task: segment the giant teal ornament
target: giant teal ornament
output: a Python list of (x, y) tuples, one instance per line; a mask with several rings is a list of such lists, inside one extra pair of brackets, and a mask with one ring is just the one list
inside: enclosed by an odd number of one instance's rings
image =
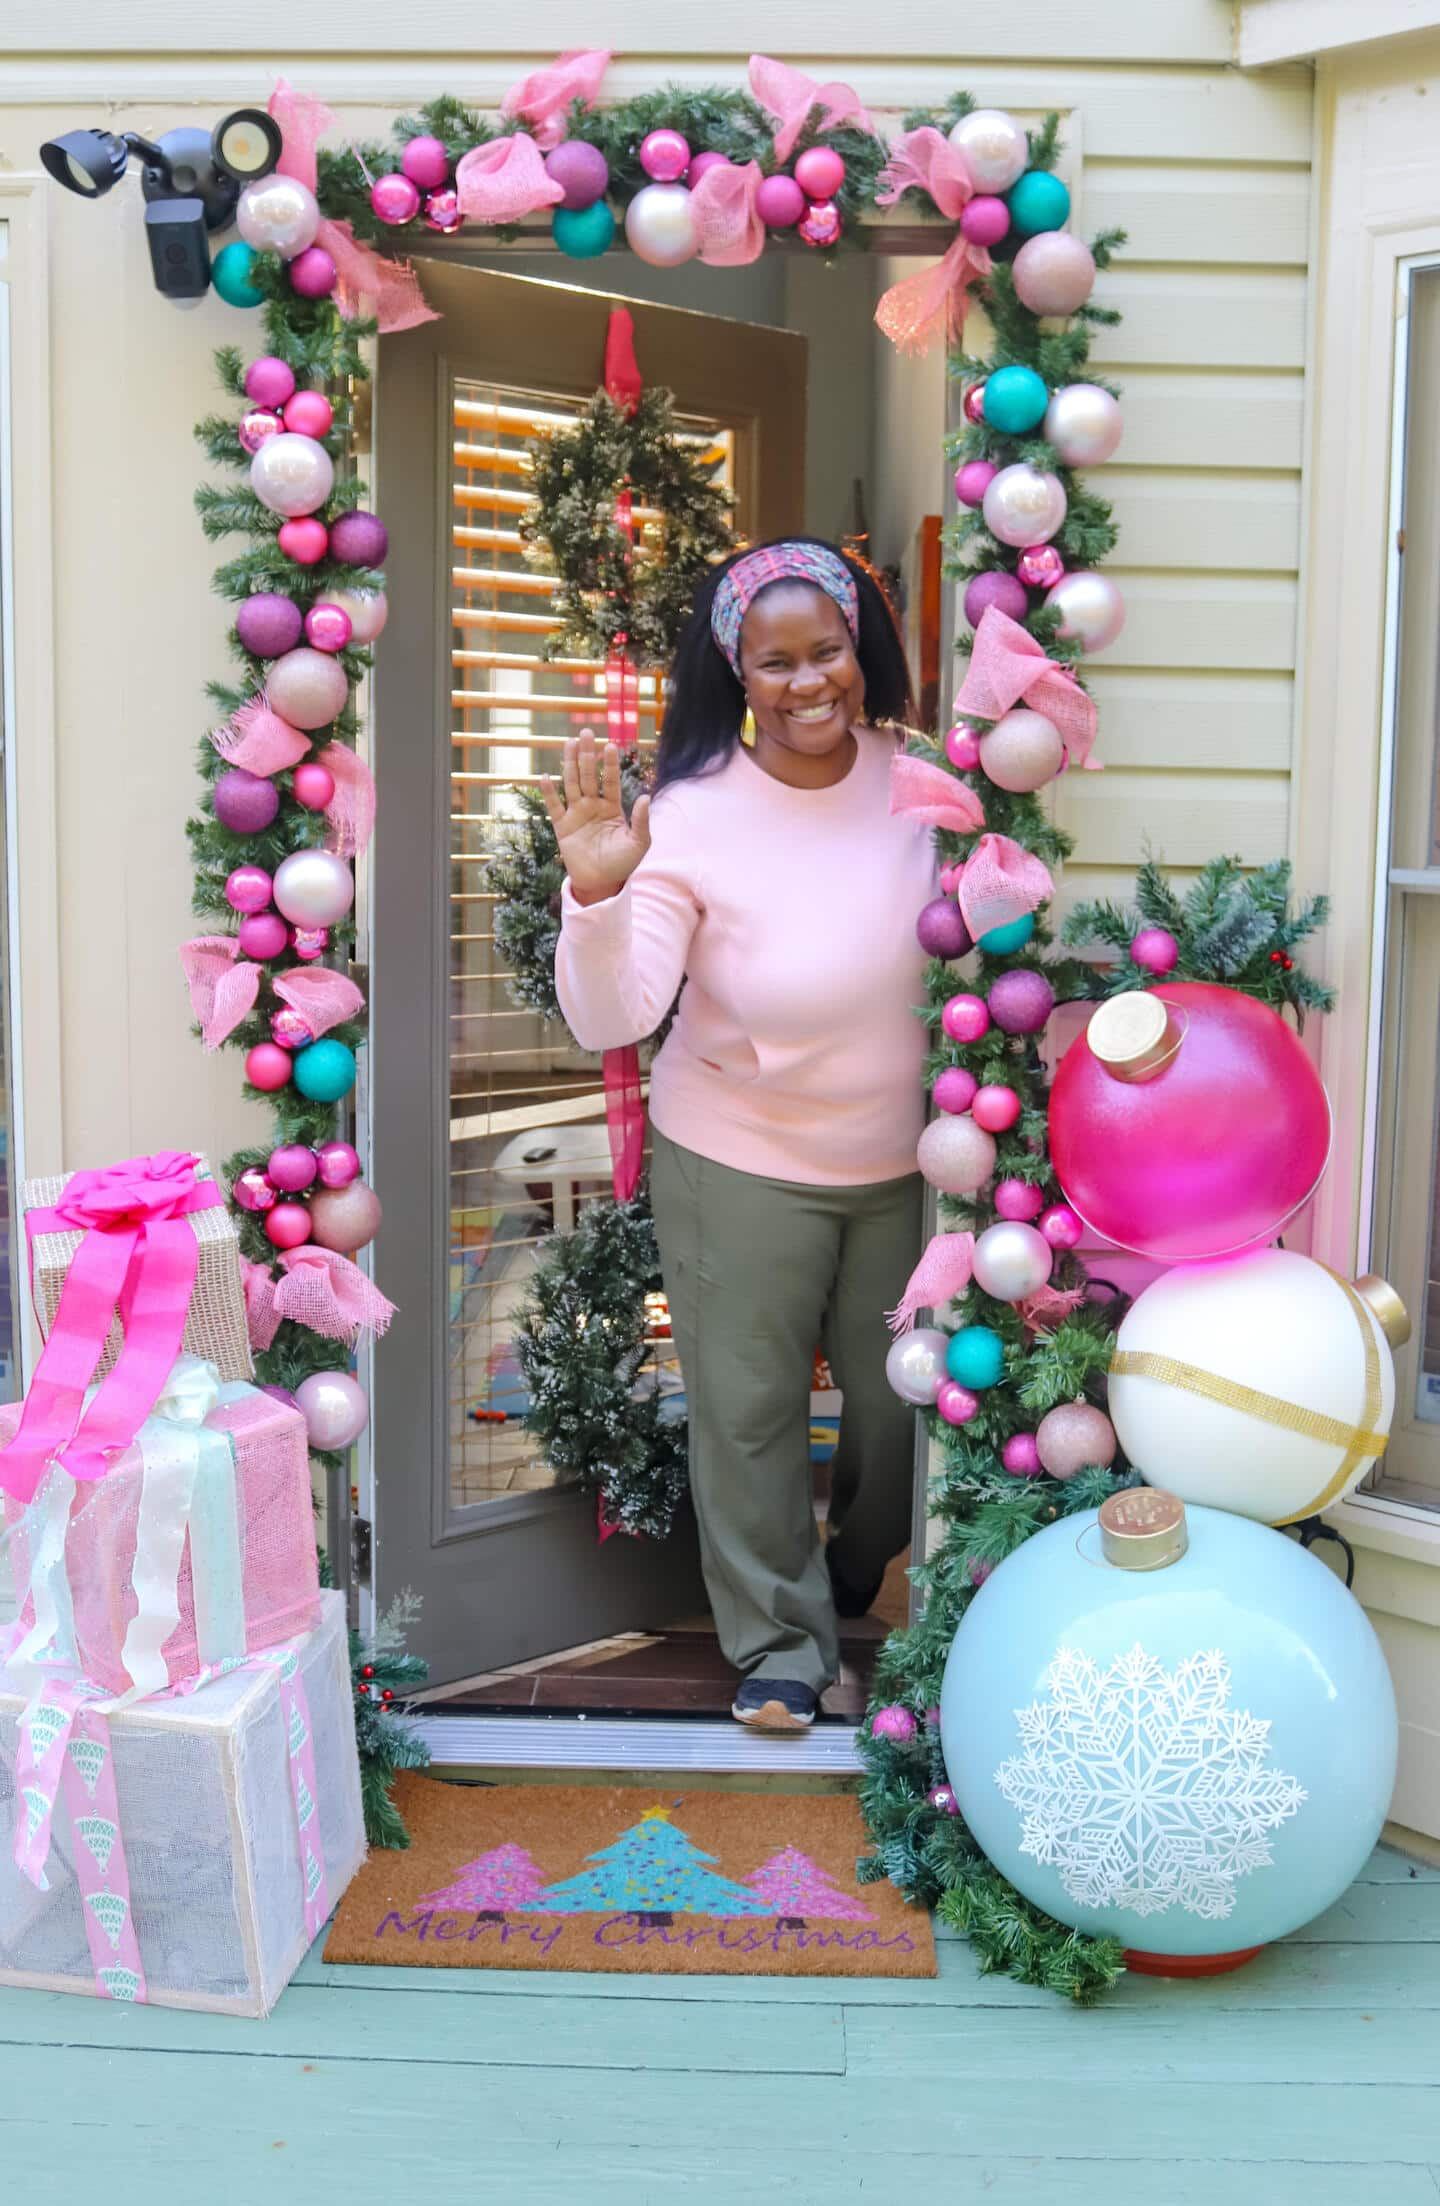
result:
[(1069, 1926), (1122, 1941), (1130, 1967), (1161, 1974), (1218, 1973), (1313, 1920), (1342, 1896), (1374, 1847), (1389, 1808), (1397, 1761), (1396, 1699), (1381, 1648), (1364, 1612), (1326, 1565), (1282, 1534), (1249, 1520), (1139, 1488), (1040, 1531), (1000, 1565), (969, 1605), (948, 1657), (942, 1696), (942, 1735), (949, 1783), (980, 1847), (1027, 1898)]

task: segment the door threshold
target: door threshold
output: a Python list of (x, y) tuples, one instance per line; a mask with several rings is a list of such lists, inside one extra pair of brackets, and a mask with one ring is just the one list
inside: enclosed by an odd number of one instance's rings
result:
[(731, 1721), (711, 1719), (632, 1719), (574, 1715), (448, 1713), (438, 1709), (417, 1711), (409, 1720), (430, 1750), (435, 1768), (685, 1771), (709, 1773), (820, 1774), (842, 1777), (858, 1775), (862, 1766), (856, 1747), (857, 1727), (835, 1723), (818, 1724), (803, 1733), (780, 1736), (761, 1734)]

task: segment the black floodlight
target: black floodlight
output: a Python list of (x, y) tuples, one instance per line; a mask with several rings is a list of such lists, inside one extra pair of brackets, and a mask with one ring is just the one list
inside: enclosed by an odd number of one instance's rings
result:
[(242, 108), (225, 117), (216, 127), (211, 138), (212, 153), (217, 166), (242, 186), (269, 174), (277, 165), (283, 146), (282, 133), (273, 118), (262, 109)]
[(124, 173), (131, 150), (124, 139), (106, 130), (84, 129), (68, 132), (44, 144), (40, 150), (42, 164), (53, 179), (79, 195), (96, 198), (108, 192)]

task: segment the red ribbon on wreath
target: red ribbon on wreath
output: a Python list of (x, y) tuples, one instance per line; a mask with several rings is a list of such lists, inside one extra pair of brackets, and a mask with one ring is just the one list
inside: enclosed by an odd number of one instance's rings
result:
[[(603, 1052), (602, 1064), (615, 1200), (630, 1201), (638, 1188), (643, 1162), (645, 1119), (638, 1048), (633, 1045)], [(638, 671), (627, 649), (628, 637), (623, 629), (614, 635), (605, 668), (607, 737), (620, 750), (632, 750), (639, 740)], [(633, 317), (626, 307), (612, 308), (607, 328), (603, 384), (614, 405), (633, 416), (644, 388), (635, 354)], [(631, 490), (627, 483), (616, 498), (616, 521), (633, 551), (635, 531)]]

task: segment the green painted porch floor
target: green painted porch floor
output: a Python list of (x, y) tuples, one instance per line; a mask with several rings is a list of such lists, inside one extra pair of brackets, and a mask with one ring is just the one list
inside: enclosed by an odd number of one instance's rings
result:
[(316, 1948), (267, 2024), (0, 1991), (0, 2195), (46, 2206), (127, 2206), (164, 2195), (209, 2206), (296, 2206), (312, 2200), (493, 2201), (505, 2206), (736, 2206), (781, 2199), (789, 2206), (925, 2206), (937, 2200), (1027, 2206), (1440, 2206), (1440, 1874), (1381, 1849), (1346, 1898), (1310, 1929), (1233, 1976), (1190, 1985), (1129, 1978), (1097, 2010), (1071, 2010), (1046, 1994), (978, 1975), (965, 1945), (944, 1939), (938, 1981), (582, 1977), (329, 1967)]

